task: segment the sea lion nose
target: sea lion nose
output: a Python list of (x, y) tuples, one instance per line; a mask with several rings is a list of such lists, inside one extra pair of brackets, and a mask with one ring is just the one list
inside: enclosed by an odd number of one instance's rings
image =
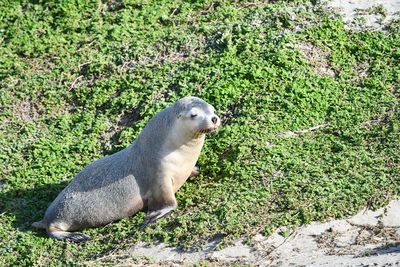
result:
[(218, 118), (215, 116), (214, 115), (211, 119), (211, 120), (215, 125), (218, 121)]

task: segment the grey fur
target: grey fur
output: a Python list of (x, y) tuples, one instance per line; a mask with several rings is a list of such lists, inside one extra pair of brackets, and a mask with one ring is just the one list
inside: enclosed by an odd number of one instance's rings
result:
[[(82, 228), (100, 226), (125, 217), (133, 215), (141, 210), (150, 210), (145, 220), (148, 223), (155, 221), (176, 208), (176, 202), (172, 188), (179, 188), (187, 178), (186, 173), (182, 181), (174, 181), (174, 177), (166, 177), (165, 166), (160, 162), (171, 152), (165, 149), (168, 140), (177, 130), (174, 123), (181, 115), (192, 107), (196, 107), (205, 110), (207, 118), (214, 115), (212, 106), (197, 97), (186, 97), (156, 114), (146, 125), (132, 145), (114, 154), (95, 161), (80, 171), (67, 187), (61, 192), (48, 208), (42, 220), (31, 225), (37, 228), (45, 228), (51, 237), (59, 239), (70, 239), (74, 241), (84, 241), (89, 237), (76, 233), (69, 233), (65, 231), (74, 231)], [(200, 152), (204, 139), (204, 133), (196, 134), (179, 140), (183, 144), (172, 144), (178, 148), (186, 145), (190, 148), (195, 140), (199, 139), (198, 147), (193, 150)], [(198, 155), (194, 151), (191, 162), (197, 161)], [(214, 128), (219, 126), (219, 122)]]

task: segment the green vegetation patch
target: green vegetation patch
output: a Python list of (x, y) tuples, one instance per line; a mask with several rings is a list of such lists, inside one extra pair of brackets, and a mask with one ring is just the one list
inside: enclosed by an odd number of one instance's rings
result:
[[(198, 248), (215, 236), (223, 236), (225, 243), (240, 237), (250, 237), (257, 233), (269, 234), (278, 227), (306, 224), (311, 221), (343, 217), (354, 213), (364, 206), (380, 207), (399, 194), (399, 135), (400, 29), (394, 22), (385, 32), (353, 32), (346, 30), (340, 19), (312, 1), (269, 2), (223, 1), (22, 1), (3, 1), (0, 5), (0, 247), (0, 265), (74, 265), (97, 260), (110, 253), (129, 247), (140, 241), (152, 242), (160, 241), (186, 248)], [(223, 119), (223, 126), (217, 134), (209, 136), (199, 160), (201, 175), (188, 181), (177, 194), (179, 209), (170, 216), (144, 229), (140, 229), (144, 213), (100, 228), (83, 230), (94, 240), (83, 244), (56, 241), (30, 229), (31, 223), (42, 218), (47, 207), (78, 171), (94, 160), (122, 149), (132, 143), (142, 128), (155, 113), (186, 95), (197, 95), (213, 104)]]

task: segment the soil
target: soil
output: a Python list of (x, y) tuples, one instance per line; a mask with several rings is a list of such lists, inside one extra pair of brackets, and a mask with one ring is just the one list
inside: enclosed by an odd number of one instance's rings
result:
[(128, 263), (137, 266), (191, 266), (197, 264), (202, 264), (214, 266), (231, 266), (231, 264), (257, 266), (400, 266), (400, 200), (394, 200), (387, 206), (375, 211), (364, 209), (354, 216), (346, 219), (312, 223), (294, 230), (287, 237), (280, 235), (288, 229), (279, 229), (273, 234), (267, 237), (260, 235), (254, 236), (250, 245), (245, 244), (243, 240), (239, 240), (233, 245), (220, 250), (214, 250), (220, 241), (220, 237), (212, 241), (200, 251), (183, 251), (179, 249), (168, 247), (163, 244), (153, 245), (138, 244), (130, 249), (113, 253), (89, 263), (96, 265), (112, 263), (122, 267)]
[(385, 26), (389, 24), (394, 19), (399, 17), (400, 7), (400, 0), (375, 0), (371, 1), (359, 0), (330, 0), (326, 1), (328, 7), (341, 14), (348, 28), (359, 30), (384, 30)]

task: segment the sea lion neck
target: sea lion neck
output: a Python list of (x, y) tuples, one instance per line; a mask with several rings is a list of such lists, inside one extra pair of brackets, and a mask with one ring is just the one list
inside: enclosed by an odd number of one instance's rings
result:
[(164, 144), (169, 147), (171, 149), (176, 149), (184, 146), (189, 147), (194, 147), (198, 146), (202, 147), (204, 143), (205, 139), (205, 134), (191, 131), (182, 129), (177, 125), (173, 125), (171, 129), (167, 134), (167, 138), (164, 140), (168, 143)]

